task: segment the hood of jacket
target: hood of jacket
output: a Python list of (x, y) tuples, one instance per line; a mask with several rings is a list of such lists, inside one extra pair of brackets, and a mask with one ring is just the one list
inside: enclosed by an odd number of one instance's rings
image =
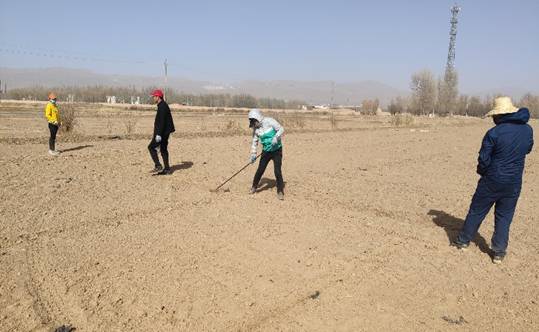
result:
[(528, 109), (526, 108), (520, 108), (517, 112), (503, 115), (495, 121), (496, 124), (509, 123), (521, 124), (525, 124), (528, 122), (530, 118), (530, 114)]
[(248, 115), (249, 120), (250, 119), (254, 119), (260, 122), (262, 122), (263, 118), (262, 114), (259, 109), (251, 109)]

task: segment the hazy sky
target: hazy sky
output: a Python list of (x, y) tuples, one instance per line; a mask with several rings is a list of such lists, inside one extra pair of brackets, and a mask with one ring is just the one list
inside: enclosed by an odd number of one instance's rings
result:
[[(274, 0), (226, 1), (120, 1), (0, 0), (0, 67), (66, 67), (83, 68), (103, 73), (162, 75), (164, 58), (170, 62), (169, 75), (225, 82), (249, 79), (268, 80), (286, 79), (301, 80), (334, 80), (338, 82), (377, 80), (402, 89), (408, 89), (411, 73), (426, 68), (432, 70), (436, 75), (443, 74), (448, 49), (450, 8), (454, 1), (439, 0), (315, 1)], [(492, 88), (517, 87), (538, 91), (539, 84), (539, 0), (461, 0), (456, 52), (456, 66), (459, 73), (461, 90), (474, 92)]]

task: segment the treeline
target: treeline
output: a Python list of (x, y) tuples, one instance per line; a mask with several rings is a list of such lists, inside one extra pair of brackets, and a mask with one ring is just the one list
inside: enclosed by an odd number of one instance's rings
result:
[[(482, 98), (478, 96), (459, 95), (453, 112), (450, 114), (467, 116), (482, 117), (493, 108), (493, 102), (494, 98), (501, 95), (486, 96)], [(448, 113), (437, 112), (437, 108), (432, 108), (430, 112), (423, 111), (414, 104), (413, 97), (398, 97), (393, 99), (387, 107), (387, 111), (393, 114), (404, 113), (408, 113), (416, 115), (426, 115), (430, 113), (434, 113), (438, 115), (448, 115)], [(518, 100), (513, 100), (514, 105), (518, 107), (525, 107), (529, 109), (531, 117), (535, 118), (539, 118), (539, 96), (528, 93)]]
[[(492, 109), (494, 98), (502, 94), (487, 96), (483, 98), (477, 96), (470, 96), (458, 93), (457, 87), (458, 79), (456, 72), (452, 72), (449, 79), (445, 78), (436, 80), (431, 72), (427, 70), (425, 70), (412, 74), (410, 86), (412, 93), (410, 97), (398, 97), (392, 100), (386, 110), (392, 114), (403, 113), (408, 113), (416, 115), (424, 115), (433, 114), (445, 116), (448, 115), (462, 115), (479, 117), (483, 116)], [(519, 100), (512, 100), (516, 107), (525, 107), (529, 109), (532, 117), (539, 118), (539, 96), (528, 93)]]
[[(133, 88), (102, 86), (68, 87), (59, 87), (51, 88), (38, 86), (34, 87), (12, 89), (1, 97), (5, 99), (26, 100), (46, 100), (49, 92), (53, 91), (57, 94), (60, 101), (100, 103), (107, 102), (110, 97), (114, 95), (116, 103), (124, 103), (128, 104), (138, 101), (143, 104), (150, 103), (150, 93), (155, 89), (151, 87), (139, 89)], [(272, 98), (257, 98), (253, 96), (245, 94), (232, 95), (230, 94), (188, 94), (177, 91), (173, 89), (165, 89), (165, 93), (167, 102), (193, 106), (220, 107), (248, 108), (289, 109), (296, 109), (301, 107), (305, 102), (295, 100), (289, 101)]]

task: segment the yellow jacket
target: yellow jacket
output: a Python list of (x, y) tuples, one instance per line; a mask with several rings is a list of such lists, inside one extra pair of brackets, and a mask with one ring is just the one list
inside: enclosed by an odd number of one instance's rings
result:
[(54, 124), (58, 124), (59, 120), (59, 112), (58, 107), (54, 104), (50, 102), (46, 104), (45, 111), (45, 116), (48, 122)]

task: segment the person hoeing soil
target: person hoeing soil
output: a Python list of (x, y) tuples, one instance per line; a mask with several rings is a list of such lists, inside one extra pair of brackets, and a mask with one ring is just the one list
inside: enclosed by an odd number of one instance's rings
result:
[(249, 121), (249, 127), (253, 128), (253, 132), (250, 161), (253, 163), (257, 160), (257, 148), (259, 140), (262, 145), (262, 151), (258, 168), (255, 174), (250, 192), (252, 194), (256, 193), (261, 178), (269, 162), (273, 159), (274, 167), (274, 171), (276, 179), (277, 193), (278, 199), (284, 200), (284, 183), (281, 170), (282, 162), (282, 145), (281, 138), (285, 129), (274, 119), (269, 117), (264, 117), (258, 109), (251, 109), (248, 115)]

